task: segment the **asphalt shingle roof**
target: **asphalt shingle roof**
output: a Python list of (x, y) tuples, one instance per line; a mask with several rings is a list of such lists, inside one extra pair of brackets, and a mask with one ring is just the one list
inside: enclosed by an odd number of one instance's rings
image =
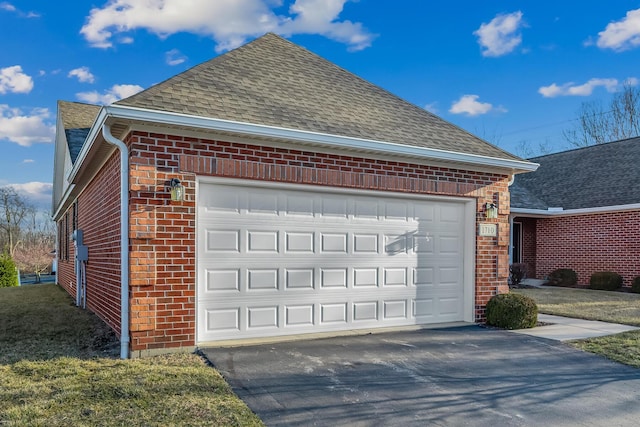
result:
[(565, 209), (575, 209), (633, 204), (640, 203), (640, 137), (627, 139), (538, 157), (528, 160), (541, 164), (537, 171), (516, 176), (514, 184), (510, 187), (511, 207), (529, 209), (546, 209), (550, 207), (561, 207)]
[(58, 101), (58, 114), (60, 115), (64, 129), (72, 162), (75, 163), (78, 155), (101, 107), (96, 105), (73, 102), (62, 101)]
[(312, 53), (274, 34), (267, 34), (250, 43), (192, 68), (180, 74), (115, 104), (153, 110), (181, 113), (204, 117), (387, 142), (511, 160), (521, 159), (486, 142), (443, 120), (422, 108), (412, 104)]

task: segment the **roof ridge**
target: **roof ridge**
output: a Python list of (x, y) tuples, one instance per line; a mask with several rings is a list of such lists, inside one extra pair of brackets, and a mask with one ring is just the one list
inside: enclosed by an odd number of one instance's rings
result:
[(553, 156), (585, 150), (594, 149), (598, 147), (603, 147), (613, 145), (618, 143), (622, 143), (629, 142), (636, 139), (640, 140), (640, 135), (632, 137), (625, 138), (618, 140), (608, 141), (603, 143), (593, 144), (586, 146), (571, 148), (567, 150), (560, 151), (530, 158), (527, 160), (534, 160), (546, 158)]
[(114, 104), (164, 112), (168, 112), (283, 128), (439, 150), (448, 152), (471, 154), (489, 158), (516, 160), (522, 159), (482, 139), (415, 104), (406, 100), (303, 47), (274, 33), (267, 33), (251, 42), (199, 64)]

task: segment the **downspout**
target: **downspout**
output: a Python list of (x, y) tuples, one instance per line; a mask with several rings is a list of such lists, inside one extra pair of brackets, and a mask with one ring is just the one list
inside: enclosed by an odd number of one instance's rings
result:
[[(509, 216), (509, 245), (508, 250), (509, 264), (510, 266), (513, 262), (513, 227), (514, 215), (510, 213)], [(512, 186), (515, 180), (515, 172), (511, 177), (508, 183), (508, 187)]]
[(121, 163), (121, 199), (120, 203), (121, 209), (121, 338), (120, 336), (121, 350), (120, 355), (121, 359), (127, 359), (129, 356), (129, 174), (128, 149), (124, 142), (112, 136), (109, 125), (103, 123), (102, 130), (102, 135), (108, 143), (117, 147), (120, 151)]

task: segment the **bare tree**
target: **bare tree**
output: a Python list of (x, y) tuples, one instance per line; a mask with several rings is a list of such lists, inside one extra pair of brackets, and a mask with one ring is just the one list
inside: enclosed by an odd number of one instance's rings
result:
[(10, 256), (13, 257), (17, 245), (19, 241), (21, 230), (23, 223), (27, 217), (35, 212), (35, 208), (29, 204), (26, 200), (11, 187), (0, 187), (0, 229), (3, 233), (3, 246)]
[(548, 139), (543, 142), (539, 142), (536, 147), (528, 140), (520, 140), (515, 147), (515, 153), (519, 156), (525, 159), (544, 155), (548, 154), (552, 152), (551, 145)]
[(55, 247), (55, 225), (48, 215), (33, 210), (27, 214), (23, 221), (19, 242), (16, 245), (13, 255), (13, 259), (20, 270), (27, 273), (34, 273), (36, 276), (36, 282), (40, 282), (40, 275), (44, 272), (49, 270), (53, 260), (53, 251)]
[(563, 131), (564, 138), (573, 146), (581, 147), (639, 136), (640, 132), (640, 88), (626, 84), (621, 91), (614, 94), (609, 104), (605, 106), (600, 102), (583, 102), (579, 110), (577, 122), (574, 127)]
[(32, 273), (36, 275), (36, 283), (40, 282), (41, 274), (49, 270), (53, 261), (52, 248), (52, 242), (42, 239), (27, 243), (21, 241), (15, 249), (13, 258), (16, 265), (22, 273)]

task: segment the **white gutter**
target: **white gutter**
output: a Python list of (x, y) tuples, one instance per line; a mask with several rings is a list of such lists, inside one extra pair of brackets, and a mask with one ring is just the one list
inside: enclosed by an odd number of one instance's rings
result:
[[(369, 151), (375, 151), (389, 154), (468, 164), (482, 166), (486, 166), (526, 172), (536, 170), (540, 165), (526, 161), (506, 159), (414, 146), (409, 146), (400, 144), (299, 130), (195, 116), (181, 113), (158, 111), (118, 105), (110, 105), (102, 108), (86, 140), (93, 143), (100, 125), (109, 117), (178, 126), (182, 126), (262, 137), (291, 140), (333, 147)], [(68, 180), (73, 181), (90, 148), (89, 144), (82, 149)]]
[(621, 205), (574, 209), (568, 209), (564, 210), (560, 208), (551, 208), (546, 210), (540, 209), (511, 208), (511, 214), (522, 216), (547, 217), (582, 215), (615, 212), (635, 210), (640, 210), (640, 203), (635, 204)]
[(121, 166), (121, 203), (120, 201), (121, 209), (121, 335), (120, 339), (121, 347), (121, 351), (120, 355), (121, 359), (127, 359), (129, 356), (129, 170), (128, 149), (126, 145), (121, 141), (112, 136), (109, 125), (103, 123), (102, 128), (102, 135), (108, 143), (116, 146), (120, 150)]
[(63, 212), (61, 212), (64, 205), (62, 202), (66, 200), (74, 189), (75, 189), (75, 184), (72, 184), (68, 185), (64, 193), (60, 199), (59, 202), (58, 210), (51, 216), (54, 220)]

